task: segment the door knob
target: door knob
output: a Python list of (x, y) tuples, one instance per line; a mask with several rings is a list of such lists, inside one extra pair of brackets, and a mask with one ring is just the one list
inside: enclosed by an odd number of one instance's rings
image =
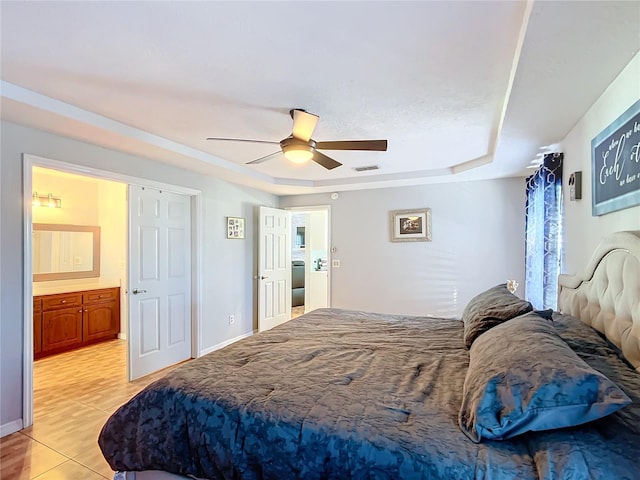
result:
[(143, 293), (147, 293), (147, 290), (141, 289), (133, 289), (132, 292), (135, 296), (136, 295)]

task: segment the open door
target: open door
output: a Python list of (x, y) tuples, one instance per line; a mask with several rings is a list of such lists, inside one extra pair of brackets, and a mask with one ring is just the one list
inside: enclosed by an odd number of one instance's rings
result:
[(291, 319), (291, 224), (289, 211), (260, 206), (259, 219), (258, 286), (258, 330), (262, 331), (270, 329)]
[(191, 213), (189, 196), (130, 185), (129, 190), (129, 353), (129, 380), (140, 377), (191, 357)]
[(329, 306), (328, 291), (328, 257), (329, 253), (328, 238), (328, 210), (324, 209), (312, 210), (307, 212), (307, 227), (308, 235), (307, 244), (305, 250), (306, 275), (305, 282), (305, 313), (312, 311), (319, 308), (325, 308)]

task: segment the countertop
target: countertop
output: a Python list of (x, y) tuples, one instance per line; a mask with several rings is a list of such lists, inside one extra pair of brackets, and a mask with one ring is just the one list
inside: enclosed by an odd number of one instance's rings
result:
[(33, 282), (33, 296), (56, 294), (63, 293), (70, 293), (79, 291), (100, 289), (120, 287), (119, 281), (116, 280), (112, 281), (94, 281), (61, 285), (47, 285), (48, 282)]

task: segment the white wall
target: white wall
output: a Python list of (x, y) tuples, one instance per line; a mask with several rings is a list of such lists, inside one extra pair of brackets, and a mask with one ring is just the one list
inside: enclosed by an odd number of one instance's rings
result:
[[(340, 259), (341, 267), (331, 269), (331, 295), (333, 307), (404, 314), (428, 315), (459, 318), (468, 300), (481, 290), (513, 278), (522, 284), (524, 276), (524, 224), (525, 184), (523, 178), (343, 192), (335, 202), (326, 194), (281, 197), (280, 207), (322, 205), (331, 204), (331, 245), (337, 249), (331, 259)], [(393, 210), (432, 207), (433, 242), (392, 243), (390, 239), (389, 212)]]
[[(203, 315), (202, 348), (206, 349), (228, 340), (253, 331), (256, 321), (254, 317), (255, 305), (254, 287), (256, 235), (256, 207), (260, 205), (275, 206), (278, 200), (275, 196), (142, 158), (129, 155), (6, 122), (1, 124), (1, 192), (0, 217), (2, 237), (0, 246), (2, 295), (0, 310), (2, 321), (0, 325), (0, 427), (11, 424), (22, 419), (23, 303), (23, 229), (22, 152), (39, 156), (147, 179), (202, 190), (203, 210), (202, 309)], [(247, 238), (243, 241), (226, 240), (226, 216), (238, 216), (247, 218)], [(235, 314), (235, 325), (228, 325), (228, 314)]]
[[(622, 113), (640, 98), (640, 54), (639, 52), (621, 73), (570, 132), (560, 143), (565, 154), (563, 172), (565, 219), (565, 273), (577, 273), (586, 265), (593, 251), (603, 236), (616, 231), (625, 230), (640, 230), (640, 205), (595, 217), (591, 215), (592, 202), (591, 185), (591, 140), (614, 121)], [(570, 201), (568, 191), (568, 180), (570, 173), (576, 171), (582, 171), (582, 200)]]

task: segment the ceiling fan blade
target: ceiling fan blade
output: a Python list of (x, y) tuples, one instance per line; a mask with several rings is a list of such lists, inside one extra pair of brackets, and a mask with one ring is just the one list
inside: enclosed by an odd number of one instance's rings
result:
[(253, 143), (272, 144), (279, 145), (280, 142), (268, 141), (261, 140), (245, 139), (227, 138), (213, 137), (209, 137), (205, 139), (208, 140), (225, 141), (229, 141), (244, 142)]
[(312, 160), (319, 164), (325, 168), (330, 170), (342, 165), (341, 163), (321, 153), (322, 152), (314, 151)]
[(293, 137), (307, 142), (310, 140), (319, 118), (318, 116), (299, 109), (294, 109), (290, 112), (293, 118), (293, 128), (292, 135)]
[(330, 150), (358, 150), (381, 151), (387, 151), (387, 140), (353, 140), (351, 141), (340, 141), (316, 142), (316, 148)]
[(282, 153), (281, 151), (278, 151), (259, 158), (249, 162), (246, 162), (246, 164), (258, 164), (266, 161)]

